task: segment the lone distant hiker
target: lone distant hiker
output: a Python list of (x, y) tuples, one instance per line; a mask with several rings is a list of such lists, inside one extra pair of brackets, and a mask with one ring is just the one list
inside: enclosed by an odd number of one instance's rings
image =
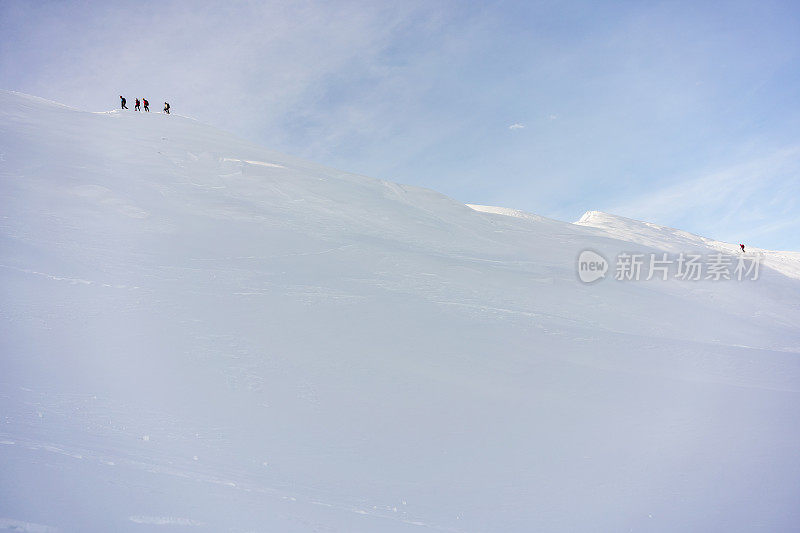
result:
[(144, 110), (145, 112), (149, 112), (149, 102), (145, 99), (144, 98), (142, 99)]
[(135, 109), (136, 111), (140, 111), (140, 100), (137, 98), (136, 97), (135, 104)]
[(745, 246), (744, 244), (740, 244), (741, 251), (744, 253), (745, 253)]
[(120, 96), (121, 102), (121, 108), (124, 109), (128, 109), (126, 106), (126, 99), (122, 96)]
[(170, 114), (170, 105), (166, 102), (165, 101), (164, 108), (164, 113), (166, 114)]

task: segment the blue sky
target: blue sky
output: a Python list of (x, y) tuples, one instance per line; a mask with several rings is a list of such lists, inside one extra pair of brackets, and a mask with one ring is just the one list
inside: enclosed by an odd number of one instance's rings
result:
[(600, 210), (680, 228), (714, 238), (768, 248), (800, 250), (800, 5), (796, 2), (578, 2), (534, 1), (459, 2), (417, 1), (385, 2), (168, 2), (39, 2), (4, 0), (0, 5), (0, 88), (22, 91), (84, 109), (99, 110), (116, 107), (118, 95), (145, 96), (156, 105), (168, 99), (176, 112), (200, 119), (272, 148), (361, 174), (433, 188), (464, 202), (503, 205), (565, 220), (576, 220), (585, 210)]

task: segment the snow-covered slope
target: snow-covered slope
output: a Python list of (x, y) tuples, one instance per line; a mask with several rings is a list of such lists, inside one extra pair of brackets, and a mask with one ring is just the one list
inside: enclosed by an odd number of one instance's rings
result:
[(357, 176), (271, 152), (183, 117), (127, 112), (86, 113), (27, 96), (2, 91), (0, 107), (0, 526), (22, 531), (537, 531), (787, 531), (800, 521), (800, 430), (800, 281), (768, 267), (757, 281), (579, 282), (575, 258), (586, 248), (611, 258), (622, 251), (678, 250), (689, 244), (673, 231), (646, 238), (547, 219), (476, 211), (432, 191)]
[[(667, 251), (676, 252), (691, 250), (713, 250), (735, 255), (740, 252), (738, 244), (717, 241), (676, 229), (596, 211), (588, 211), (575, 223), (584, 226), (598, 228), (611, 237)], [(746, 243), (746, 252), (763, 254), (763, 264), (792, 278), (800, 279), (800, 252), (777, 251), (767, 250), (751, 246)]]

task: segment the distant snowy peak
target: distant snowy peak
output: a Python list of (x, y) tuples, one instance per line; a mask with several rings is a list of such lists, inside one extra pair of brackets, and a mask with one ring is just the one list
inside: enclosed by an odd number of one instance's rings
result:
[(615, 237), (642, 243), (642, 239), (652, 239), (654, 244), (662, 245), (667, 244), (684, 246), (688, 244), (699, 247), (712, 247), (716, 244), (722, 244), (734, 251), (738, 250), (738, 244), (730, 244), (710, 239), (681, 230), (598, 211), (588, 211), (574, 224), (601, 229), (615, 236)]
[[(739, 243), (728, 243), (711, 239), (673, 228), (597, 211), (587, 211), (574, 225), (598, 229), (610, 237), (639, 245), (675, 253), (697, 251), (705, 251), (722, 252), (728, 254), (740, 254)], [(767, 250), (751, 246), (745, 243), (747, 252), (764, 254), (763, 265), (796, 279), (800, 279), (800, 252), (780, 251)]]
[[(573, 225), (593, 229), (608, 237), (640, 247), (677, 254), (682, 252), (740, 254), (739, 244), (719, 241), (674, 228), (628, 218), (595, 210), (591, 210), (584, 213)], [(747, 253), (758, 253), (763, 255), (763, 265), (792, 278), (800, 279), (800, 252), (778, 251), (766, 250), (745, 244)], [(478, 212), (504, 216), (538, 222), (548, 221), (546, 217), (511, 208), (472, 204), (465, 204), (470, 208)]]
[(578, 221), (575, 222), (575, 224), (588, 225), (592, 225), (592, 222), (599, 221), (603, 221), (615, 219), (622, 218), (617, 216), (606, 213), (599, 211), (591, 210), (585, 212)]
[[(732, 253), (740, 251), (738, 244), (725, 243), (697, 235), (681, 230), (598, 211), (588, 211), (574, 224), (599, 229), (617, 239), (668, 250), (706, 249), (707, 248)], [(757, 251), (753, 247), (751, 251)]]

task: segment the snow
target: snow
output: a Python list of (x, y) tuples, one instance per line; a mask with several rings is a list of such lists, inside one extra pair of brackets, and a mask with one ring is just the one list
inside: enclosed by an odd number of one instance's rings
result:
[[(661, 250), (677, 252), (692, 250), (718, 251), (737, 256), (740, 252), (739, 243), (727, 243), (695, 235), (684, 231), (596, 211), (588, 211), (575, 223), (582, 226), (598, 228), (609, 236)], [(763, 254), (763, 265), (795, 279), (800, 279), (800, 252), (776, 251), (761, 249), (745, 243), (745, 252)]]
[(621, 252), (724, 250), (736, 254), (735, 246), (611, 215), (590, 212), (575, 225), (506, 209), (463, 205), (434, 191), (353, 175), (264, 149), (185, 117), (132, 111), (88, 113), (17, 93), (0, 92), (0, 525), (19, 531), (521, 531), (789, 531), (800, 521), (800, 357), (800, 259), (795, 252), (768, 252), (758, 281), (578, 281), (575, 261), (584, 248), (611, 258)]
[(544, 220), (541, 216), (514, 209), (495, 206), (489, 206), (473, 204), (465, 204), (469, 207), (474, 210), (479, 212), (496, 214), (538, 221)]

